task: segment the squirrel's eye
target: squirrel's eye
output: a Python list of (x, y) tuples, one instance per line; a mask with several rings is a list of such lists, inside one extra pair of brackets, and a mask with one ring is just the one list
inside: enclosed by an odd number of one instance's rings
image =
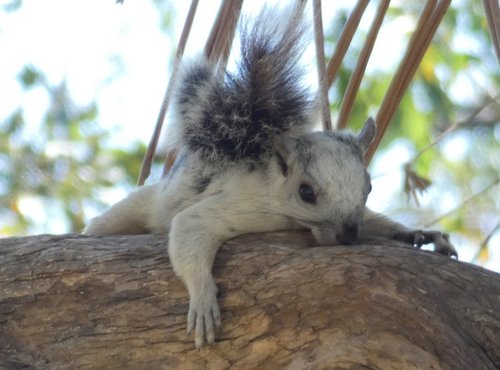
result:
[(299, 195), (302, 200), (307, 203), (314, 204), (316, 203), (316, 195), (314, 191), (310, 185), (303, 183), (299, 186)]
[(371, 193), (372, 189), (372, 184), (371, 183), (369, 184), (368, 193)]

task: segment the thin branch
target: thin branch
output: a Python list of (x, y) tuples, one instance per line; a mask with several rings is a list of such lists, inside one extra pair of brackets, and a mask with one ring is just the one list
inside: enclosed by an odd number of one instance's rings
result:
[[(415, 56), (418, 62), (409, 64), (410, 69), (404, 76), (403, 84), (398, 105), (411, 81), (422, 60), (424, 55), (428, 48), (451, 2), (451, 0), (443, 0), (438, 3), (428, 23), (428, 27), (425, 28), (422, 34), (423, 37), (420, 39), (416, 46), (416, 52)], [(394, 111), (397, 109), (397, 106)]]
[(210, 59), (212, 54), (219, 30), (221, 26), (225, 13), (227, 13), (227, 9), (229, 5), (229, 0), (224, 0), (220, 5), (218, 13), (214, 22), (212, 28), (205, 44), (204, 53), (207, 58)]
[(497, 59), (500, 64), (500, 6), (498, 0), (483, 0), (483, 4), (485, 11), (486, 16), (493, 45), (497, 58)]
[(225, 20), (220, 30), (220, 34), (216, 40), (214, 47), (214, 57), (218, 57), (218, 67), (219, 71), (224, 71), (230, 54), (231, 48), (233, 42), (237, 24), (240, 17), (242, 7), (243, 3), (243, 0), (232, 0), (230, 4), (229, 11)]
[(146, 153), (143, 160), (138, 181), (139, 186), (143, 185), (145, 181), (149, 176), (151, 172), (151, 165), (153, 160), (166, 113), (172, 93), (175, 80), (177, 75), (178, 67), (182, 58), (189, 35), (198, 4), (199, 0), (192, 0), (186, 19), (179, 41), (174, 62), (174, 67), (166, 90), (164, 96), (154, 131), (149, 143)]
[[(411, 69), (411, 65), (414, 60), (419, 48), (419, 44), (423, 42), (424, 38), (423, 36), (431, 21), (432, 15), (435, 11), (437, 4), (437, 0), (428, 0), (418, 20), (417, 25), (411, 37), (405, 54), (396, 74), (399, 74), (400, 78), (392, 78), (395, 83), (393, 88), (395, 92), (401, 92), (404, 81), (404, 76), (408, 75)], [(386, 109), (392, 110), (400, 104), (393, 105), (388, 104)], [(388, 99), (389, 103), (393, 100)], [(388, 94), (391, 88), (389, 88)]]
[(447, 217), (461, 209), (464, 206), (468, 203), (480, 196), (494, 187), (500, 183), (500, 178), (498, 178), (491, 184), (484, 189), (468, 198), (455, 208), (449, 211), (432, 221), (425, 224), (424, 225), (425, 229), (437, 223), (441, 220)]
[(417, 28), (413, 34), (406, 51), (404, 58), (401, 62), (388, 90), (385, 95), (382, 103), (376, 117), (377, 129), (376, 136), (365, 156), (365, 161), (368, 165), (374, 154), (408, 87), (444, 15), (450, 4), (451, 0), (443, 0), (438, 2), (431, 0), (427, 3), (418, 21)]
[(334, 52), (327, 65), (327, 86), (330, 87), (337, 76), (338, 71), (353, 37), (354, 34), (358, 27), (363, 14), (370, 0), (358, 0), (355, 8), (354, 8), (347, 21), (337, 42)]
[(422, 38), (423, 32), (430, 22), (431, 16), (437, 4), (437, 0), (428, 0), (418, 20), (416, 28), (411, 37), (404, 56), (399, 65), (397, 70), (385, 95), (376, 117), (377, 131), (375, 139), (365, 156), (365, 163), (369, 163), (385, 132), (392, 116), (399, 103), (397, 96), (401, 93), (403, 84), (404, 76), (409, 73), (410, 64), (415, 62), (415, 57), (417, 45)]
[(415, 154), (413, 158), (408, 161), (407, 163), (413, 162), (425, 152), (435, 146), (446, 136), (452, 132), (460, 128), (465, 127), (471, 123), (476, 116), (480, 113), (488, 106), (500, 98), (500, 94), (497, 95), (489, 99), (482, 105), (476, 109), (468, 116), (464, 119), (450, 126), (433, 140), (431, 143)]
[(427, 189), (432, 183), (430, 180), (418, 175), (412, 168), (410, 164), (407, 164), (403, 166), (405, 178), (404, 179), (404, 191), (407, 195), (409, 199), (414, 199), (417, 206), (419, 206), (418, 195), (426, 191)]
[(471, 261), (471, 262), (476, 263), (479, 258), (482, 252), (487, 249), (488, 244), (491, 239), (496, 232), (500, 229), (500, 220), (496, 225), (491, 231), (483, 240), (480, 244), (478, 250), (473, 257)]
[(210, 60), (217, 64), (221, 63), (225, 66), (225, 61), (220, 59), (229, 54), (230, 46), (233, 39), (234, 33), (243, 2), (242, 0), (225, 0), (223, 4), (223, 9), (219, 24), (217, 28), (217, 33), (213, 45), (212, 50), (210, 50), (210, 54), (207, 54)]
[(316, 55), (318, 78), (318, 87), (319, 85), (318, 94), (319, 100), (321, 107), (323, 126), (323, 130), (331, 131), (332, 127), (331, 116), (329, 107), (328, 90), (326, 75), (323, 31), (321, 5), (321, 0), (313, 0), (314, 30), (315, 39)]
[(390, 0), (382, 0), (380, 3), (374, 20), (369, 31), (369, 35), (363, 47), (352, 75), (350, 79), (342, 102), (336, 127), (338, 129), (345, 128), (350, 117), (354, 104), (355, 99), (369, 59), (376, 39), (390, 2)]

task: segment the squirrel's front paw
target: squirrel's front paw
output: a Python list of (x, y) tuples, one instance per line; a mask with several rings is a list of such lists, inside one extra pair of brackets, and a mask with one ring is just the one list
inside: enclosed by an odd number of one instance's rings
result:
[(454, 257), (458, 258), (458, 254), (456, 250), (449, 240), (449, 236), (447, 233), (443, 233), (436, 231), (423, 231), (424, 237), (427, 240), (429, 240), (428, 243), (432, 242), (434, 245), (434, 251), (438, 253), (443, 254), (449, 257)]
[(217, 289), (214, 282), (212, 280), (196, 293), (191, 295), (189, 310), (187, 318), (187, 331), (189, 335), (194, 329), (195, 335), (195, 345), (198, 350), (203, 346), (206, 338), (207, 344), (212, 345), (215, 340), (215, 333), (221, 326), (220, 312), (216, 297)]
[(434, 251), (437, 253), (443, 254), (449, 257), (455, 256), (454, 257), (458, 258), (458, 255), (454, 247), (449, 240), (449, 235), (438, 231), (410, 230), (411, 231), (397, 233), (394, 238), (401, 241), (411, 244), (419, 248), (423, 245), (433, 243), (434, 245)]

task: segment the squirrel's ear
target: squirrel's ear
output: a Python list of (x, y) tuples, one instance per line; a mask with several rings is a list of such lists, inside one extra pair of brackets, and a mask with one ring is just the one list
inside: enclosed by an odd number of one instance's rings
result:
[(363, 152), (364, 153), (365, 153), (375, 137), (376, 131), (376, 127), (374, 119), (370, 116), (365, 123), (364, 126), (357, 136), (357, 140)]
[(282, 135), (276, 137), (273, 142), (274, 150), (283, 174), (285, 176), (287, 176), (291, 163), (292, 155), (293, 151), (294, 153), (295, 143), (294, 139)]

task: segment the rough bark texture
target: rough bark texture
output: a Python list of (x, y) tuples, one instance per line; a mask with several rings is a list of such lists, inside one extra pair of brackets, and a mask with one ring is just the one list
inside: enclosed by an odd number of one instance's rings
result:
[(0, 368), (73, 369), (247, 369), (500, 369), (500, 275), (438, 255), (395, 245), (362, 245), (347, 247), (310, 247), (309, 235), (302, 233), (281, 233), (261, 235), (248, 235), (228, 242), (220, 251), (215, 264), (214, 273), (220, 289), (223, 329), (216, 344), (200, 351), (194, 350), (193, 338), (186, 335), (185, 326), (188, 298), (183, 284), (173, 273), (168, 261), (164, 239), (158, 236), (88, 237), (73, 235), (0, 239)]

